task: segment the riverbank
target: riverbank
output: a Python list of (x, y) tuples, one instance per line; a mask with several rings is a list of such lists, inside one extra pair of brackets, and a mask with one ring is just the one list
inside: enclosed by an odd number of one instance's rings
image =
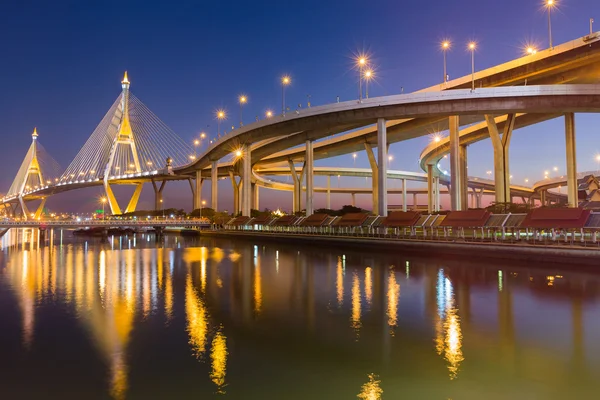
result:
[(483, 261), (488, 259), (501, 260), (518, 260), (522, 262), (535, 262), (564, 263), (586, 265), (597, 265), (600, 261), (600, 248), (592, 247), (538, 244), (520, 243), (476, 242), (469, 242), (457, 240), (451, 241), (408, 239), (398, 239), (375, 237), (358, 237), (287, 233), (246, 232), (242, 231), (218, 231), (206, 230), (201, 232), (202, 237), (215, 237), (288, 243), (327, 247), (333, 245), (372, 251), (384, 251), (388, 252), (401, 251), (408, 254), (423, 255), (440, 255), (456, 257), (467, 257), (471, 260), (478, 259)]

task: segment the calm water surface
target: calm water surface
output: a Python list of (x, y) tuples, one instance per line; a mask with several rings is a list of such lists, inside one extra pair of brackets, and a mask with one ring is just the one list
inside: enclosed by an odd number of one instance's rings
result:
[(57, 398), (70, 399), (195, 399), (219, 397), (237, 399), (530, 399), (597, 398), (600, 375), (600, 274), (578, 271), (569, 266), (547, 269), (510, 264), (495, 265), (485, 261), (429, 259), (328, 248), (318, 248), (255, 242), (169, 237), (159, 243), (143, 234), (132, 238), (85, 241), (57, 231), (40, 244), (35, 230), (14, 231), (3, 238), (0, 259), (0, 392), (3, 399)]

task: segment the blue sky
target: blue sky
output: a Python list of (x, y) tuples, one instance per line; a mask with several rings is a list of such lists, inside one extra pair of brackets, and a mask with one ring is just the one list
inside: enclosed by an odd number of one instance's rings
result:
[[(3, 58), (0, 68), (2, 150), (0, 188), (7, 190), (29, 145), (32, 128), (37, 125), (41, 142), (63, 168), (67, 166), (120, 92), (120, 80), (125, 69), (129, 71), (132, 92), (181, 137), (191, 142), (203, 130), (213, 137), (216, 132), (215, 109), (223, 107), (230, 115), (227, 126), (238, 124), (237, 96), (244, 92), (250, 99), (243, 112), (247, 123), (269, 109), (278, 110), (281, 103), (279, 77), (289, 73), (294, 81), (286, 93), (287, 105), (306, 104), (308, 94), (316, 105), (356, 98), (356, 72), (352, 70), (354, 52), (368, 50), (376, 70), (377, 82), (370, 87), (370, 96), (408, 92), (438, 83), (442, 76), (441, 38), (449, 38), (454, 46), (448, 54), (448, 72), (452, 78), (470, 73), (470, 57), (465, 43), (477, 40), (476, 69), (482, 69), (521, 56), (524, 43), (533, 42), (543, 49), (548, 44), (547, 19), (539, 0), (494, 2), (477, 0), (411, 2), (369, 1), (263, 1), (259, 2), (149, 1), (92, 2), (74, 1), (5, 1), (0, 5), (0, 42)], [(511, 171), (516, 182), (541, 180), (544, 170), (565, 166), (563, 120), (554, 120), (515, 132), (511, 145)], [(561, 0), (553, 17), (553, 36), (555, 45), (585, 35), (589, 30), (589, 18), (595, 17), (600, 23), (600, 3), (596, 0)], [(578, 162), (580, 170), (597, 169), (595, 156), (600, 150), (596, 140), (600, 115), (577, 115)], [(391, 145), (392, 168), (419, 171), (418, 156), (428, 137)], [(48, 203), (51, 208), (85, 212), (95, 209), (99, 188), (59, 196)], [(491, 143), (485, 141), (469, 147), (469, 175), (484, 176), (492, 167)], [(166, 187), (165, 206), (192, 207), (188, 184)], [(261, 207), (291, 207), (291, 194), (261, 190)], [(220, 181), (223, 208), (231, 208), (231, 184)], [(317, 162), (323, 166), (353, 165), (350, 155)], [(341, 185), (353, 186), (365, 185), (364, 179), (341, 178)], [(151, 207), (150, 187), (145, 189), (140, 207)], [(367, 167), (366, 154), (358, 153), (357, 166)], [(333, 206), (342, 206), (351, 200), (336, 196)], [(369, 208), (368, 196), (359, 196), (359, 205)], [(318, 195), (316, 207), (324, 206), (324, 198)], [(204, 198), (210, 196), (210, 185), (205, 185)], [(316, 185), (324, 184), (324, 180), (317, 178)]]

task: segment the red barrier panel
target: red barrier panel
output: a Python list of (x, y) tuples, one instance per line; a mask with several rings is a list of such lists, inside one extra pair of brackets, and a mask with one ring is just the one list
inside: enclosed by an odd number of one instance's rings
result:
[(302, 226), (306, 226), (313, 227), (320, 226), (327, 220), (328, 216), (327, 214), (313, 214), (302, 221), (300, 225)]
[(294, 224), (298, 219), (299, 218), (293, 215), (286, 215), (279, 218), (275, 221), (274, 221), (272, 225), (275, 226), (290, 226)]
[(453, 211), (449, 213), (446, 217), (440, 224), (440, 226), (453, 227), (484, 227), (491, 215), (491, 213), (487, 210), (468, 210), (466, 211)]
[(591, 210), (586, 210), (578, 208), (538, 208), (529, 212), (525, 219), (521, 224), (520, 227), (525, 228), (554, 228), (558, 229), (573, 228), (583, 228), (585, 225), (591, 214)]
[(362, 213), (350, 213), (344, 215), (335, 226), (346, 227), (354, 227), (361, 226), (365, 222), (368, 217), (368, 214)]
[(387, 227), (411, 227), (415, 225), (418, 221), (422, 213), (413, 211), (408, 212), (398, 211), (394, 211), (389, 214), (380, 225)]

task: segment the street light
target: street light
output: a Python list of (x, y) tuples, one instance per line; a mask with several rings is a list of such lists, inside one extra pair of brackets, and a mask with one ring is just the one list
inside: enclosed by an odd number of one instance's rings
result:
[(388, 168), (392, 167), (391, 166), (391, 162), (393, 161), (393, 155), (389, 155), (388, 158)]
[(595, 158), (598, 164), (598, 169), (600, 172), (600, 154), (596, 155), (596, 158)]
[(244, 126), (243, 125), (242, 112), (243, 105), (247, 103), (247, 96), (243, 95), (241, 95), (239, 96), (240, 112), (240, 127)]
[(107, 198), (106, 197), (102, 197), (101, 199), (103, 215), (103, 220), (105, 220), (105, 205), (107, 201)]
[(226, 119), (226, 113), (223, 109), (219, 109), (216, 113), (216, 117), (218, 121), (218, 137), (220, 137), (220, 122)]
[(364, 77), (366, 85), (366, 97), (368, 100), (369, 96), (369, 93), (368, 88), (369, 82), (374, 76), (374, 74), (372, 70), (368, 70), (366, 71), (365, 72)]
[(289, 85), (291, 83), (291, 79), (288, 75), (284, 75), (281, 80), (282, 88), (282, 115), (286, 116), (285, 115), (285, 87)]
[(546, 0), (545, 3), (545, 7), (547, 8), (548, 12), (548, 21), (549, 41), (549, 46), (551, 50), (553, 47), (552, 35), (551, 20), (551, 11), (556, 5), (556, 4), (555, 0)]
[(537, 53), (537, 49), (533, 48), (535, 47), (529, 46), (528, 46), (526, 50), (527, 54), (532, 55), (533, 55)]
[(354, 166), (355, 168), (356, 164), (357, 153), (353, 153), (352, 157), (353, 157)]
[(271, 118), (273, 116), (273, 112), (271, 110), (267, 110), (265, 114), (266, 118)]
[(363, 100), (362, 99), (362, 87), (363, 69), (367, 64), (368, 60), (366, 56), (362, 55), (360, 55), (357, 60), (357, 64), (359, 69), (359, 101)]
[(476, 90), (475, 89), (474, 71), (475, 69), (474, 58), (474, 54), (476, 47), (476, 43), (474, 42), (470, 42), (468, 46), (469, 50), (471, 51), (472, 71), (472, 91)]
[(163, 220), (165, 215), (164, 212), (163, 199), (158, 200), (160, 201), (160, 205), (162, 210), (163, 218)]
[(446, 54), (447, 52), (450, 48), (450, 42), (446, 40), (442, 42), (441, 46), (443, 54), (443, 68), (444, 70), (443, 83), (447, 83), (447, 71)]

